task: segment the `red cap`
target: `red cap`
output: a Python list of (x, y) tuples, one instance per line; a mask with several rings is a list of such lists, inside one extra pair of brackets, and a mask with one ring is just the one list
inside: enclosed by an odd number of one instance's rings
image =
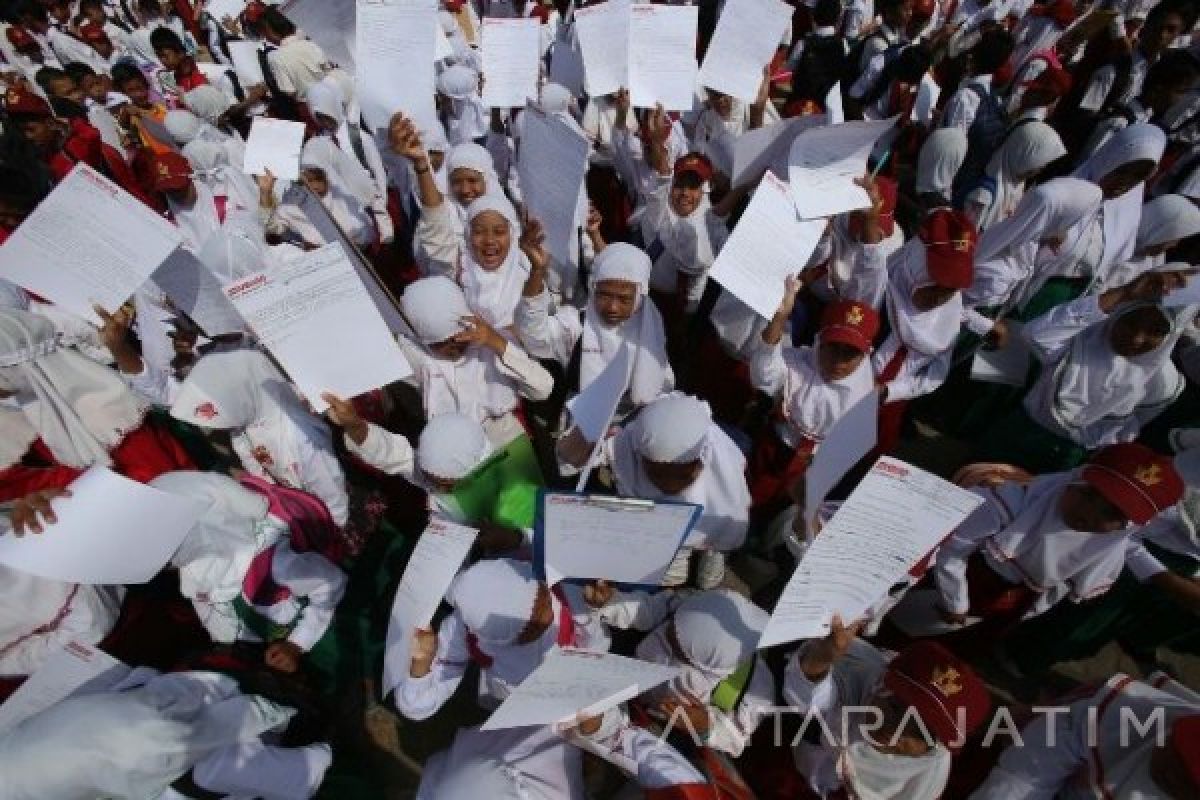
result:
[(257, 0), (251, 0), (242, 12), (242, 17), (244, 21), (250, 24), (256, 23), (264, 15), (268, 8), (266, 4)]
[(36, 51), (40, 53), (41, 49), (36, 39), (22, 26), (13, 25), (8, 28), (6, 34), (10, 42), (15, 49), (20, 52)]
[(944, 209), (939, 209), (930, 214), (922, 224), (919, 232), (920, 238), (924, 242), (928, 274), (937, 285), (945, 288), (964, 289), (971, 287), (973, 275), (973, 262), (977, 238), (977, 232), (972, 222), (960, 212)]
[(918, 19), (931, 19), (937, 7), (936, 0), (915, 0), (912, 10), (912, 16)]
[(1173, 750), (1189, 777), (1195, 790), (1200, 792), (1200, 714), (1194, 714), (1178, 718), (1174, 723), (1170, 736), (1169, 747)]
[(1025, 91), (1044, 91), (1060, 98), (1066, 95), (1070, 90), (1073, 84), (1072, 76), (1060, 66), (1048, 63), (1045, 69), (1035, 78), (1025, 83)]
[(785, 118), (799, 117), (824, 113), (822, 105), (813, 99), (805, 98), (798, 98), (788, 102), (784, 107), (782, 116)]
[(870, 306), (856, 301), (839, 301), (826, 306), (821, 318), (820, 337), (822, 342), (837, 342), (845, 344), (865, 353), (871, 351), (872, 343), (880, 330), (880, 317), (877, 311)]
[(80, 26), (79, 31), (80, 38), (86, 43), (93, 44), (100, 44), (109, 43), (110, 40), (103, 26), (96, 24), (91, 23)]
[(11, 87), (5, 92), (4, 99), (5, 109), (11, 115), (46, 117), (55, 116), (48, 102), (42, 97), (29, 91), (15, 87)]
[(678, 177), (686, 173), (692, 173), (698, 176), (702, 182), (708, 182), (712, 178), (713, 168), (710, 160), (702, 154), (693, 152), (680, 157), (675, 163), (673, 172), (674, 176)]
[(150, 178), (150, 184), (155, 191), (177, 191), (185, 189), (191, 183), (192, 167), (188, 160), (178, 153), (168, 152), (155, 155), (149, 165), (151, 171)]
[(953, 751), (982, 724), (991, 712), (992, 702), (986, 686), (970, 666), (941, 645), (930, 641), (921, 641), (906, 648), (891, 661), (884, 675), (884, 684), (898, 699), (915, 709), (929, 733)]
[(1176, 504), (1183, 495), (1185, 485), (1174, 466), (1173, 460), (1137, 443), (1121, 443), (1106, 447), (1097, 452), (1082, 472), (1082, 479), (1093, 487), (1135, 524), (1143, 525), (1159, 513)]

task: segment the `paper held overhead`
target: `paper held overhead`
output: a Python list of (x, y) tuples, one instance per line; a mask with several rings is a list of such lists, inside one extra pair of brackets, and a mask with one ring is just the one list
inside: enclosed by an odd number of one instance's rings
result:
[(436, 35), (440, 27), (434, 0), (358, 0), (355, 31), (355, 90), (365, 118), (372, 131), (386, 130), (392, 116), (400, 110), (422, 128), (432, 125), (436, 118), (434, 103), (436, 84)]
[(679, 548), (702, 512), (702, 507), (694, 504), (661, 503), (613, 497), (555, 493), (544, 495), (535, 544), (548, 582), (553, 584), (565, 579), (596, 579), (618, 583), (659, 586)]
[(731, 12), (720, 14), (715, 31), (706, 51), (699, 78), (702, 85), (749, 103), (756, 98), (763, 79), (763, 70), (771, 62), (787, 31), (793, 15), (793, 8), (780, 0), (737, 0), (736, 5), (728, 6)]
[(492, 108), (523, 108), (529, 100), (536, 100), (538, 96), (538, 82), (540, 67), (540, 22), (535, 18), (512, 18), (506, 19), (484, 18), (482, 28), (483, 88), (482, 99), (485, 106)]
[(486, 731), (535, 726), (553, 726), (561, 733), (673, 678), (678, 674), (679, 669), (607, 653), (600, 653), (568, 648), (554, 650), (547, 654), (539, 667), (509, 695), (481, 728)]
[(799, 215), (806, 219), (825, 217), (869, 207), (871, 201), (866, 191), (854, 182), (867, 173), (867, 162), (876, 141), (894, 126), (895, 118), (878, 121), (853, 121), (838, 125), (810, 128), (800, 133), (793, 142), (789, 156), (789, 178)]
[(771, 319), (783, 299), (787, 277), (797, 274), (804, 268), (820, 240), (826, 225), (825, 219), (803, 220), (798, 217), (789, 187), (772, 173), (767, 172), (742, 217), (718, 255), (711, 274), (723, 287), (765, 319)]
[(732, 185), (739, 188), (753, 184), (760, 179), (765, 170), (769, 169), (782, 178), (789, 174), (788, 159), (793, 141), (800, 132), (827, 124), (825, 115), (818, 114), (786, 119), (771, 125), (745, 132), (733, 142), (733, 166), (731, 174)]
[(80, 164), (41, 202), (0, 248), (0, 276), (43, 298), (70, 313), (98, 324), (93, 304), (115, 313), (181, 243), (179, 231), (169, 222), (86, 164)]
[(409, 671), (412, 638), (415, 629), (429, 626), (451, 583), (466, 559), (478, 535), (478, 530), (456, 524), (436, 517), (428, 525), (415, 546), (395, 594), (387, 636), (384, 667), (384, 693), (392, 691)]
[(517, 168), (527, 213), (542, 224), (549, 253), (561, 264), (573, 263), (571, 245), (579, 237), (582, 221), (579, 214), (586, 211), (586, 205), (581, 206), (583, 187), (588, 164), (590, 145), (579, 129), (555, 114), (547, 114), (530, 106), (522, 116), (522, 129)]
[(328, 407), (321, 397), (326, 391), (347, 399), (407, 377), (412, 370), (340, 243), (334, 242), (224, 287), (225, 293), (318, 413)]
[(830, 632), (832, 616), (838, 614), (846, 625), (863, 618), (914, 565), (928, 554), (982, 502), (982, 497), (896, 459), (882, 457), (808, 547), (784, 591), (758, 644), (762, 648), (802, 639), (824, 637)]
[(10, 529), (0, 537), (0, 562), (11, 568), (53, 580), (97, 585), (145, 583), (155, 576), (167, 563), (205, 509), (202, 503), (170, 494), (129, 479), (100, 466), (90, 468), (68, 486), (71, 496), (58, 498), (51, 503), (58, 521), (44, 525), (44, 533), (17, 536)]
[(609, 0), (604, 3), (575, 9), (574, 13), (576, 29), (584, 71), (585, 84), (588, 96), (599, 97), (611, 94), (629, 86), (629, 35), (631, 3), (627, 0)]
[(696, 6), (634, 5), (631, 10), (629, 33), (629, 86), (631, 102), (635, 107), (652, 108), (660, 104), (666, 111), (691, 111), (696, 103), (697, 75), (695, 52), (698, 22), (698, 10)]
[(260, 117), (255, 117), (246, 143), (243, 170), (246, 174), (261, 176), (269, 171), (280, 181), (295, 181), (299, 179), (299, 164), (304, 141), (305, 127), (304, 123)]

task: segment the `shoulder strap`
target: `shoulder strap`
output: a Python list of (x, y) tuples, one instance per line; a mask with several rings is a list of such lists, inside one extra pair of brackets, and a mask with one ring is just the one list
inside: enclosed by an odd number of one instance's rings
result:
[(583, 335), (581, 333), (574, 346), (567, 364), (565, 374), (567, 391), (566, 393), (568, 397), (578, 393), (580, 391), (581, 373), (582, 349)]
[(367, 161), (365, 150), (362, 139), (362, 133), (357, 124), (352, 123), (348, 123), (346, 127), (349, 135), (351, 146), (361, 166), (367, 171), (368, 175), (373, 175), (372, 171)]

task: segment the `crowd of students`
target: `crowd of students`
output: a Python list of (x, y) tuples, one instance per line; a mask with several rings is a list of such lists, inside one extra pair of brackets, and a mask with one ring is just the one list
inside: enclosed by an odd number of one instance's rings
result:
[[(54, 502), (94, 465), (204, 505), (204, 514), (157, 579), (139, 586), (72, 585), (0, 566), (0, 700), (66, 645), (96, 646), (135, 668), (119, 685), (75, 694), (0, 734), (0, 799), (379, 797), (396, 790), (375, 767), (344, 751), (346, 720), (368, 732), (372, 749), (412, 766), (400, 744), (428, 743), (417, 798), (1171, 798), (1200, 797), (1200, 688), (1169, 672), (1164, 653), (1200, 656), (1200, 277), (1200, 53), (1193, 0), (819, 0), (799, 3), (752, 102), (698, 86), (692, 111), (634, 108), (627, 90), (592, 98), (550, 81), (549, 63), (577, 34), (573, 0), (440, 0), (438, 18), (452, 52), (437, 63), (437, 124), (419, 125), (398, 111), (385, 131), (363, 122), (352, 77), (279, 7), (254, 0), (218, 19), (202, 0), (6, 0), (0, 4), (0, 243), (81, 163), (95, 169), (178, 227), (184, 246), (223, 284), (276, 267), (341, 235), (358, 247), (403, 316), (410, 378), (356, 398), (329, 396), (319, 416), (250, 332), (210, 337), (150, 282), (97, 325), (0, 279), (0, 494), (15, 535), (53, 535)], [(807, 545), (880, 454), (898, 454), (979, 494), (983, 502), (861, 620), (835, 618), (829, 636), (757, 650), (769, 614)], [(708, 275), (762, 177), (733, 184), (735, 143), (750, 131), (840, 107), (847, 119), (896, 120), (858, 180), (870, 205), (829, 219), (814, 254), (793, 267), (776, 314), (765, 320)], [(703, 506), (657, 592), (540, 579), (531, 558), (537, 486), (570, 490), (585, 469), (589, 492)], [(517, 169), (525, 109), (488, 109), (481, 98), (481, 18), (538, 17), (546, 67), (536, 106), (586, 137), (591, 149), (568, 259), (549, 255), (543, 225), (527, 212)], [(476, 725), (557, 649), (610, 651), (680, 670), (670, 682), (570, 728), (481, 732)], [(391, 601), (413, 545), (439, 519), (478, 528), (480, 536), (431, 629), (389, 630)], [(879, 396), (878, 447), (815, 509), (805, 509), (804, 473), (834, 425), (871, 392)], [(306, 124), (298, 182), (242, 172), (248, 130), (262, 116)], [(631, 367), (612, 425), (597, 443), (576, 427), (565, 405), (628, 352)], [(913, 590), (934, 590), (944, 634), (911, 639), (888, 616)], [(1055, 668), (1117, 644), (1131, 667), (1099, 685), (1070, 686)], [(979, 379), (976, 357), (1024, 349), (1030, 363), (1005, 384)], [(830, 733), (798, 721), (863, 706), (879, 711), (877, 725)], [(513, 466), (487, 503), (468, 502), (465, 487), (502, 452)], [(245, 86), (229, 55), (231, 42), (254, 42), (264, 83)], [(722, 14), (740, 14), (740, 0), (700, 2), (699, 60)], [(1161, 732), (1123, 737), (1125, 713), (1162, 713)], [(985, 735), (1003, 710), (1023, 729), (1023, 745)], [(384, 658), (388, 637), (411, 640), (405, 664)], [(450, 702), (465, 678), (478, 685), (474, 700)], [(1035, 717), (1029, 703), (1064, 709)]]

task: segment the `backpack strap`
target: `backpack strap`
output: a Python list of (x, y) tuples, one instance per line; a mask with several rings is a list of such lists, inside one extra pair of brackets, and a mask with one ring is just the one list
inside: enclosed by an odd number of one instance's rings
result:
[(368, 164), (363, 143), (361, 130), (357, 124), (349, 123), (346, 125), (351, 145), (356, 157), (360, 164), (368, 174), (373, 176), (373, 172)]

